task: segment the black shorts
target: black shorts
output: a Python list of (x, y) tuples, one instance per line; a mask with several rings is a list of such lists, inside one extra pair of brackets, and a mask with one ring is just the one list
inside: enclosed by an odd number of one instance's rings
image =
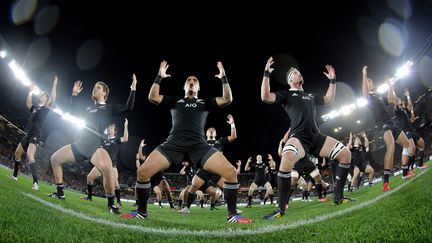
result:
[(214, 183), (215, 184), (220, 180), (221, 176), (208, 172), (202, 169), (199, 169), (195, 175), (202, 179), (203, 181), (208, 182), (210, 181)]
[(419, 134), (414, 131), (412, 131), (411, 134), (415, 144), (417, 144), (421, 137)]
[(360, 172), (365, 172), (365, 170), (367, 166), (365, 162), (363, 161), (357, 163), (356, 164), (355, 166), (359, 168)]
[(264, 187), (264, 185), (269, 181), (266, 179), (262, 180), (258, 180), (256, 179), (252, 182), (254, 183), (258, 186), (256, 187)]
[(160, 182), (165, 179), (167, 178), (164, 176), (164, 172), (159, 172), (157, 173), (151, 177), (151, 184), (152, 188), (156, 186), (159, 186)]
[(30, 143), (37, 145), (38, 145), (40, 139), (40, 135), (38, 134), (27, 133), (27, 135), (26, 136), (22, 138), (21, 142), (20, 142), (25, 152), (26, 150), (27, 152), (28, 147)]
[(293, 137), (297, 138), (300, 142), (302, 146), (305, 151), (305, 154), (310, 154), (316, 157), (320, 157), (319, 154), (324, 144), (327, 137), (328, 136), (325, 136), (320, 133), (314, 133), (310, 135), (302, 134), (291, 134), (289, 138)]
[(395, 120), (392, 119), (382, 125), (382, 130), (386, 131), (389, 130), (391, 131), (393, 136), (394, 140), (397, 140), (398, 137), (402, 131), (398, 124)]
[(316, 169), (317, 169), (314, 163), (310, 160), (306, 158), (302, 158), (304, 159), (299, 160), (294, 166), (293, 170), (296, 170), (299, 174), (300, 176), (304, 176), (308, 175), (313, 171)]
[(189, 161), (195, 165), (201, 164), (200, 165), (202, 169), (205, 163), (214, 153), (219, 151), (204, 141), (203, 142), (199, 142), (195, 144), (186, 146), (182, 145), (181, 146), (181, 142), (171, 140), (165, 142), (157, 147), (156, 150), (157, 150), (168, 159), (169, 162), (177, 166), (181, 164), (181, 162), (185, 161)]
[(71, 145), (72, 151), (76, 161), (81, 162), (87, 160), (91, 161), (90, 160), (93, 155), (96, 151), (97, 149), (101, 147), (101, 138), (95, 135), (86, 135), (84, 136), (83, 136), (76, 142)]

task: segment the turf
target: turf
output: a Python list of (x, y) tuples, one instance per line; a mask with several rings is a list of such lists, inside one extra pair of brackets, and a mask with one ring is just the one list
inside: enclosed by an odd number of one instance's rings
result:
[[(357, 200), (349, 204), (334, 206), (329, 202), (324, 203), (312, 202), (291, 202), (286, 215), (280, 219), (266, 222), (262, 217), (276, 208), (269, 205), (264, 206), (256, 205), (249, 209), (239, 207), (243, 215), (255, 219), (251, 225), (226, 224), (225, 220), (226, 208), (221, 206), (219, 211), (211, 211), (207, 208), (191, 208), (191, 214), (185, 215), (170, 211), (168, 207), (161, 209), (153, 205), (149, 206), (149, 220), (123, 219), (108, 213), (106, 207), (106, 199), (96, 198), (91, 202), (79, 200), (82, 194), (66, 191), (66, 200), (62, 201), (57, 199), (47, 197), (46, 194), (55, 191), (55, 187), (44, 184), (40, 184), (40, 191), (31, 191), (31, 179), (21, 175), (18, 182), (9, 179), (10, 171), (0, 167), (0, 242), (32, 241), (39, 242), (77, 241), (81, 242), (154, 241), (179, 242), (188, 241), (236, 241), (259, 242), (275, 240), (281, 241), (320, 241), (324, 242), (341, 241), (431, 241), (432, 237), (430, 233), (432, 222), (432, 170), (416, 171), (418, 175), (408, 182), (402, 181), (401, 176), (391, 177), (391, 186), (393, 193), (381, 193), (381, 183), (371, 188), (365, 187), (355, 193), (344, 193), (350, 197), (355, 197)], [(72, 213), (66, 213), (45, 205), (31, 196), (65, 209), (73, 210)], [(121, 212), (128, 212), (134, 208), (125, 202)], [(207, 231), (212, 236), (207, 236), (201, 231)], [(90, 221), (78, 217), (91, 217)], [(359, 207), (354, 211), (352, 207)], [(328, 217), (324, 221), (321, 217)], [(74, 215), (81, 212), (80, 216)], [(338, 212), (342, 215), (335, 216)]]

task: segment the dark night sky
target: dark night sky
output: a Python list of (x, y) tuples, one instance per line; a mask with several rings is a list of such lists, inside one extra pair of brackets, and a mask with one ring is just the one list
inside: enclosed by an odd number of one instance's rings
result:
[[(0, 24), (2, 44), (6, 43), (20, 64), (24, 66), (30, 77), (46, 90), (50, 89), (53, 73), (58, 74), (60, 79), (58, 105), (65, 107), (69, 98), (73, 82), (78, 79), (84, 81), (84, 90), (81, 95), (82, 101), (90, 103), (90, 93), (95, 81), (103, 80), (110, 86), (111, 92), (108, 102), (123, 102), (127, 98), (132, 73), (136, 74), (139, 82), (135, 110), (129, 115), (131, 136), (146, 138), (151, 149), (165, 139), (170, 129), (171, 118), (168, 110), (150, 104), (147, 100), (148, 91), (157, 73), (160, 60), (167, 60), (170, 65), (168, 72), (173, 77), (162, 82), (161, 93), (183, 95), (182, 86), (186, 77), (192, 74), (197, 75), (201, 83), (200, 97), (221, 95), (222, 88), (219, 80), (213, 77), (217, 72), (216, 62), (222, 60), (232, 88), (234, 103), (221, 112), (209, 115), (207, 125), (216, 126), (219, 136), (227, 136), (230, 130), (225, 121), (228, 112), (234, 116), (238, 131), (238, 139), (234, 144), (227, 146), (225, 154), (232, 161), (261, 153), (271, 153), (275, 156), (278, 142), (289, 125), (289, 119), (279, 106), (265, 105), (260, 99), (260, 88), (263, 70), (268, 57), (275, 56), (277, 72), (272, 76), (272, 88), (281, 89), (281, 77), (289, 65), (298, 65), (305, 79), (304, 88), (308, 91), (325, 92), (328, 82), (323, 74), (326, 63), (335, 66), (338, 80), (345, 83), (339, 86), (335, 103), (331, 108), (338, 108), (341, 104), (354, 101), (360, 91), (361, 68), (365, 64), (369, 65), (370, 76), (378, 80), (386, 73), (394, 74), (396, 68), (410, 58), (415, 57), (432, 31), (432, 3), (426, 0), (412, 1), (387, 1), (356, 1), (330, 2), (302, 1), (298, 3), (287, 2), (282, 5), (277, 5), (267, 2), (255, 5), (246, 2), (241, 7), (215, 2), (188, 3), (181, 1), (173, 5), (167, 2), (156, 3), (124, 1), (109, 3), (105, 1), (39, 1), (33, 19), (21, 24), (15, 24), (13, 20), (13, 1), (1, 1), (0, 6)], [(4, 108), (24, 113), (26, 89), (14, 79), (4, 61), (0, 67), (0, 101)], [(421, 95), (425, 86), (432, 86), (424, 77), (431, 74), (432, 63), (430, 55), (419, 63), (414, 76), (406, 80), (403, 86), (413, 87), (413, 96)], [(407, 19), (400, 16), (401, 9), (409, 10)], [(400, 33), (403, 49), (398, 45), (396, 33)], [(345, 122), (341, 122), (350, 129), (356, 129)], [(389, 38), (391, 42), (384, 42), (383, 37)], [(400, 3), (408, 3), (404, 9)], [(379, 37), (379, 28), (384, 34)], [(126, 146), (136, 147), (137, 143)], [(389, 37), (390, 32), (396, 34)]]

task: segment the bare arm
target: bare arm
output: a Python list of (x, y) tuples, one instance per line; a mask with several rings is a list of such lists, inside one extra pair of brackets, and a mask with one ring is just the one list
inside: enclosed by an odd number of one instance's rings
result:
[(186, 166), (183, 166), (183, 167), (179, 173), (181, 175), (185, 175), (185, 172)]
[(353, 136), (351, 131), (350, 134), (349, 140), (347, 144), (348, 149), (351, 149), (352, 147), (352, 138)]
[(369, 98), (369, 90), (368, 81), (367, 66), (364, 66), (362, 70), (362, 94), (363, 98)]
[(388, 93), (387, 100), (388, 98), (388, 103), (391, 104), (397, 105), (395, 92), (394, 91), (393, 85), (391, 83), (391, 77), (387, 75), (386, 74), (385, 79), (384, 77), (385, 81), (388, 85)]
[(366, 150), (366, 152), (369, 152), (369, 141), (365, 132), (362, 132), (362, 135), (365, 141), (364, 143)]
[(162, 102), (163, 97), (164, 96), (160, 94), (160, 84), (163, 78), (170, 77), (172, 76), (166, 73), (166, 72), (169, 66), (166, 61), (162, 61), (160, 64), (160, 69), (159, 67), (158, 75), (155, 80), (152, 86), (151, 87), (148, 97), (148, 100), (152, 103), (158, 105)]
[(229, 142), (233, 142), (236, 138), (237, 139), (236, 127), (235, 126), (234, 119), (232, 115), (228, 114), (227, 119), (228, 117), (228, 119), (227, 123), (230, 124), (231, 128), (231, 132), (230, 136), (227, 137)]
[(273, 70), (275, 69), (270, 66), (274, 63), (272, 56), (267, 61), (265, 68), (264, 75), (262, 80), (261, 91), (261, 97), (262, 101), (269, 104), (273, 104), (275, 102), (276, 98), (276, 97), (275, 93), (271, 92), (270, 91), (270, 75)]
[(54, 79), (52, 88), (49, 101), (48, 101), (47, 105), (49, 108), (55, 103), (56, 99), (56, 92), (58, 79), (56, 75), (54, 78)]
[(136, 168), (138, 169), (140, 165), (140, 160), (138, 152), (136, 155)]
[(250, 157), (247, 161), (246, 165), (245, 166), (245, 171), (249, 171), (250, 169), (250, 162), (252, 161), (252, 157)]
[(36, 87), (32, 84), (29, 88), (29, 92), (26, 100), (26, 107), (30, 110), (33, 104), (32, 101), (32, 90)]
[(241, 170), (241, 160), (238, 160), (236, 164), (237, 164), (236, 174), (237, 173), (238, 174), (240, 174)]
[(143, 141), (142, 139), (139, 147), (138, 152), (139, 159), (144, 161), (146, 158), (146, 156), (144, 155), (142, 150), (144, 149), (142, 148), (146, 146), (144, 138)]
[(125, 118), (124, 127), (124, 132), (123, 137), (120, 138), (121, 143), (124, 143), (128, 141), (128, 122), (127, 118)]
[(332, 104), (334, 100), (336, 89), (336, 76), (334, 68), (330, 65), (326, 65), (326, 68), (328, 73), (324, 72), (324, 73), (326, 76), (330, 81), (330, 83), (327, 91), (325, 96), (324, 97), (324, 104)]
[(233, 100), (231, 88), (228, 82), (224, 68), (221, 62), (219, 62), (218, 61), (217, 66), (219, 70), (219, 74), (214, 76), (222, 80), (223, 90), (222, 97), (216, 97), (216, 103), (217, 103), (219, 107), (224, 107), (230, 104), (232, 101)]
[(413, 123), (414, 123), (416, 118), (415, 117), (413, 105), (410, 97), (410, 93), (409, 90), (406, 89), (404, 93), (404, 94), (407, 98), (407, 108), (410, 112), (410, 122)]

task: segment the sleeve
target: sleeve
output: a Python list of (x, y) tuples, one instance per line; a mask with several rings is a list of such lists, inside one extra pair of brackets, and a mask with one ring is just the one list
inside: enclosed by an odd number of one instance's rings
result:
[(175, 106), (176, 100), (177, 102), (180, 98), (181, 97), (172, 96), (168, 96), (164, 95), (162, 100), (161, 103), (163, 105), (169, 108), (173, 108)]
[(129, 95), (128, 99), (125, 105), (123, 104), (112, 105), (112, 114), (115, 115), (120, 115), (124, 114), (133, 110), (135, 99), (135, 91), (131, 91)]
[(286, 90), (280, 90), (282, 91), (275, 92), (276, 98), (275, 97), (275, 102), (273, 103), (277, 104), (280, 104), (285, 102), (288, 96), (288, 92), (290, 91)]
[(122, 143), (121, 140), (120, 136), (119, 138), (118, 136), (115, 140), (115, 143), (120, 144)]
[(34, 107), (33, 103), (29, 110), (31, 112), (33, 112), (35, 109), (35, 105)]
[(324, 96), (320, 94), (313, 94), (314, 98), (314, 101), (315, 105), (320, 106), (321, 106), (325, 105), (324, 98)]

